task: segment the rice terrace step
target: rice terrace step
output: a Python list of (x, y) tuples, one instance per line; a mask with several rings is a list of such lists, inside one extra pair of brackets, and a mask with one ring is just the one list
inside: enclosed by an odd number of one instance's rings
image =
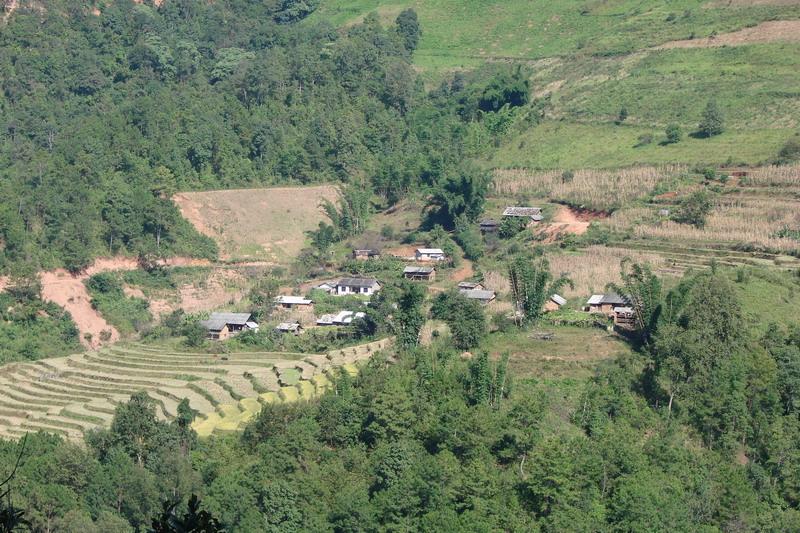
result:
[(178, 403), (185, 398), (198, 414), (194, 427), (200, 437), (243, 430), (245, 424), (257, 416), (262, 406), (269, 403), (307, 401), (323, 393), (332, 386), (331, 371), (339, 368), (352, 375), (375, 353), (390, 346), (392, 339), (384, 339), (367, 344), (340, 349), (322, 354), (304, 354), (268, 352), (224, 354), (188, 353), (139, 344), (134, 344), (64, 357), (25, 363), (16, 362), (0, 367), (0, 438), (19, 439), (28, 432), (45, 431), (79, 442), (87, 430), (110, 426), (116, 405), (129, 399), (132, 394), (143, 390), (156, 402), (158, 419), (169, 420), (176, 416)]

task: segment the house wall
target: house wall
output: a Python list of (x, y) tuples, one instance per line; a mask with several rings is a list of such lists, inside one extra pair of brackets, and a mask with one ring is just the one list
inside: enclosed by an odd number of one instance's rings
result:
[(561, 308), (560, 307), (560, 306), (551, 300), (549, 300), (545, 303), (544, 307), (544, 311), (549, 312), (556, 311)]

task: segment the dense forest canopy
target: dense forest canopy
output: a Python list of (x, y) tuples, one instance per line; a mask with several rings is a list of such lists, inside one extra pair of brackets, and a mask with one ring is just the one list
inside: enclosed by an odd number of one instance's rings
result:
[(295, 25), (319, 2), (290, 0), (206, 2), (168, 1), (159, 6), (122, 0), (94, 4), (53, 0), (45, 2), (21, 2), (0, 33), (0, 169), (3, 204), (0, 213), (0, 267), (6, 268), (18, 261), (81, 270), (94, 256), (121, 253), (215, 256), (215, 244), (197, 234), (181, 217), (169, 199), (174, 191), (320, 182), (366, 183), (381, 196), (396, 202), (413, 183), (433, 187), (441, 176), (457, 174), (463, 151), (464, 124), (482, 111), (527, 102), (520, 76), (506, 71), (469, 91), (462, 77), (432, 95), (426, 94), (409, 63), (421, 31), (413, 11), (404, 12), (394, 25), (384, 28), (374, 16), (342, 32), (325, 25)]

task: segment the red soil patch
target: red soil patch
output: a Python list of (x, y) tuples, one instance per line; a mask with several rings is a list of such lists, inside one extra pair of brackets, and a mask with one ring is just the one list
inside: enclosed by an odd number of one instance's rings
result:
[[(81, 335), (80, 341), (88, 348), (96, 349), (103, 345), (116, 342), (119, 338), (119, 332), (102, 317), (100, 313), (91, 307), (91, 298), (83, 282), (94, 274), (111, 271), (132, 270), (139, 268), (138, 262), (132, 258), (99, 258), (81, 274), (72, 274), (63, 269), (41, 272), (42, 298), (60, 306), (70, 313)], [(210, 262), (206, 260), (187, 258), (169, 258), (162, 263), (166, 266), (210, 266)], [(126, 295), (139, 297), (145, 296), (138, 289), (126, 288)], [(0, 291), (5, 289), (8, 283), (8, 277), (1, 277), (0, 282)], [(102, 332), (107, 332), (108, 339), (104, 341), (100, 338)], [(87, 334), (91, 335), (90, 340), (86, 339)]]
[(537, 233), (546, 235), (544, 242), (548, 243), (553, 242), (562, 234), (568, 234), (581, 235), (587, 232), (592, 221), (607, 218), (607, 214), (594, 212), (586, 210), (579, 210), (565, 206), (561, 206), (550, 224), (549, 224), (537, 231)]
[(453, 271), (450, 276), (451, 280), (457, 283), (468, 279), (474, 276), (474, 272), (472, 262), (468, 260), (464, 259), (461, 267)]
[(777, 42), (800, 42), (800, 20), (788, 20), (786, 21), (770, 21), (761, 23), (756, 26), (729, 33), (706, 38), (674, 41), (663, 44), (654, 49), (690, 48), (702, 48), (728, 46), (737, 46)]
[[(91, 298), (84, 283), (87, 275), (75, 276), (62, 269), (41, 273), (42, 291), (42, 299), (52, 302), (62, 307), (69, 312), (81, 335), (81, 343), (90, 348), (95, 349), (104, 344), (116, 342), (119, 338), (119, 332), (103, 318), (91, 305)], [(107, 331), (108, 338), (105, 342), (101, 340), (102, 333)], [(86, 339), (87, 334), (91, 335), (90, 339)]]

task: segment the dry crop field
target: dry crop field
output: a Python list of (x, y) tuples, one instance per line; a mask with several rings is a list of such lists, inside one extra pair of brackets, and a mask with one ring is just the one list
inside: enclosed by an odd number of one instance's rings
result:
[(226, 260), (258, 260), (284, 263), (296, 257), (305, 245), (307, 231), (318, 228), (319, 221), (328, 220), (320, 206), (324, 200), (336, 201), (338, 191), (331, 185), (308, 187), (288, 187), (180, 193), (173, 197), (183, 216), (193, 224), (198, 231), (214, 239), (219, 245), (222, 258)]
[(338, 368), (353, 374), (374, 353), (389, 346), (390, 340), (386, 339), (368, 344), (331, 351), (325, 354), (239, 353), (220, 355), (166, 351), (160, 348), (141, 344), (109, 347), (98, 351), (27, 363), (14, 363), (0, 367), (0, 436), (15, 439), (31, 431), (54, 432), (76, 441), (81, 440), (85, 431), (110, 425), (116, 406), (138, 391), (145, 391), (159, 404), (158, 417), (168, 420), (176, 416), (178, 403), (185, 398), (199, 414), (194, 427), (200, 436), (239, 430), (256, 415), (264, 403), (311, 399), (326, 389)]
[(686, 172), (688, 167), (678, 166), (667, 166), (663, 167), (637, 167), (612, 171), (587, 169), (574, 171), (572, 177), (565, 176), (563, 171), (536, 172), (523, 169), (506, 169), (496, 170), (494, 174), (494, 194), (508, 196), (527, 195), (537, 197), (546, 197), (554, 201), (599, 211), (612, 211), (621, 207), (627, 203), (644, 197), (654, 190), (659, 183)]

